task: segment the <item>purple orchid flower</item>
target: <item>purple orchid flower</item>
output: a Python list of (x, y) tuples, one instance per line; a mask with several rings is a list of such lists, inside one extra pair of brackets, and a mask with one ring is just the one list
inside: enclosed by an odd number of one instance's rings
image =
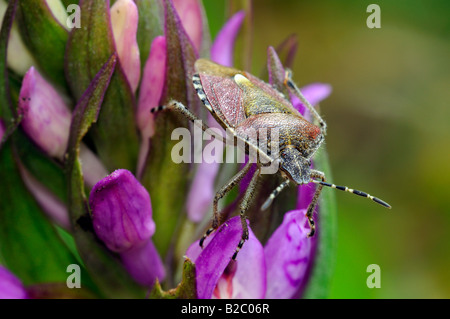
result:
[[(229, 219), (205, 241), (204, 249), (200, 249), (197, 238), (204, 230), (208, 211), (212, 205), (222, 152), (198, 165), (182, 178), (187, 186), (179, 190), (176, 185), (167, 191), (186, 194), (186, 201), (181, 205), (184, 209), (174, 220), (177, 227), (162, 244), (158, 235), (165, 232), (165, 225), (156, 218), (169, 211), (160, 208), (161, 201), (171, 201), (170, 192), (163, 198), (148, 185), (149, 159), (159, 159), (160, 154), (151, 148), (158, 143), (160, 121), (150, 111), (172, 97), (168, 89), (176, 87), (193, 111), (198, 103), (191, 81), (195, 59), (210, 55), (211, 60), (226, 66), (232, 66), (235, 40), (246, 15), (244, 11), (235, 13), (223, 27), (210, 48), (204, 10), (200, 0), (157, 0), (150, 15), (140, 9), (149, 9), (149, 1), (118, 0), (109, 8), (109, 0), (97, 6), (98, 2), (87, 0), (81, 2), (92, 4), (86, 14), (99, 8), (109, 36), (106, 46), (112, 63), (88, 72), (98, 75), (88, 81), (90, 89), (80, 95), (69, 71), (71, 63), (75, 64), (84, 58), (83, 54), (92, 55), (84, 61), (88, 66), (103, 48), (95, 47), (97, 51), (71, 56), (74, 43), (67, 47), (65, 71), (66, 88), (57, 87), (46, 70), (32, 65), (23, 77), (19, 98), (19, 113), (22, 117), (21, 129), (48, 158), (59, 167), (65, 168), (68, 156), (75, 148), (71, 142), (77, 120), (85, 120), (78, 107), (72, 113), (73, 105), (81, 105), (92, 111), (89, 99), (95, 99), (93, 92), (102, 96), (93, 125), (81, 136), (78, 158), (82, 171), (81, 185), (86, 186), (90, 195), (84, 206), (92, 221), (93, 231), (100, 251), (109, 250), (107, 257), (117, 258), (130, 278), (153, 293), (161, 281), (166, 287), (174, 284), (180, 276), (180, 260), (184, 252), (195, 266), (196, 298), (296, 298), (302, 296), (314, 264), (317, 238), (306, 238), (310, 228), (304, 215), (315, 189), (313, 184), (298, 186), (297, 207), (286, 213), (282, 222), (266, 240), (260, 238), (257, 227), (249, 221), (249, 237), (235, 260), (231, 259), (242, 236), (242, 227), (239, 217)], [(136, 137), (136, 156), (130, 156), (132, 166), (104, 165), (107, 161), (100, 150), (103, 145), (96, 140), (97, 134), (109, 137), (101, 128), (102, 121), (108, 122), (110, 116), (122, 119), (119, 106), (130, 107), (124, 111), (131, 123), (130, 130)], [(76, 235), (78, 219), (72, 218), (74, 205), (69, 206), (50, 191), (33, 175), (28, 167), (18, 159), (16, 165), (24, 184), (53, 223)], [(148, 18), (156, 12), (160, 19), (166, 18), (163, 35), (157, 32), (143, 41), (148, 48), (138, 48), (138, 37), (141, 18)], [(19, 280), (0, 266), (0, 295), (28, 297)], [(327, 84), (315, 83), (301, 89), (306, 99), (315, 105), (330, 95), (331, 89)], [(269, 66), (269, 82), (274, 86), (284, 78), (284, 68), (275, 53), (271, 53), (275, 58)], [(102, 81), (103, 72), (109, 66), (110, 76), (103, 92), (96, 92), (95, 80)], [(292, 96), (291, 101), (304, 117), (311, 120), (307, 110), (297, 98)], [(212, 128), (223, 129), (208, 112), (204, 118)], [(112, 92), (117, 94), (111, 96), (124, 99), (112, 108), (107, 94)], [(5, 124), (0, 119), (0, 141), (5, 133)], [(97, 31), (87, 25), (88, 38)], [(177, 83), (170, 69), (184, 80)], [(182, 70), (173, 70), (171, 62), (177, 64)], [(69, 37), (80, 36), (73, 28)], [(157, 10), (165, 8), (164, 15)], [(245, 187), (245, 181), (240, 186), (242, 191)], [(232, 211), (233, 204), (225, 208)], [(168, 246), (167, 252), (160, 246)]]
[(141, 284), (150, 287), (154, 284), (156, 279), (163, 280), (165, 275), (165, 271), (158, 253), (152, 242), (151, 238), (155, 231), (155, 224), (152, 218), (152, 210), (150, 197), (147, 191), (129, 171), (120, 169), (98, 182), (91, 191), (90, 200), (94, 229), (97, 235), (111, 251), (118, 253), (125, 267), (135, 280)]
[(240, 299), (244, 298), (259, 299), (265, 298), (272, 299), (282, 299), (298, 297), (307, 279), (306, 275), (312, 262), (313, 252), (313, 243), (307, 236), (309, 229), (308, 221), (305, 217), (305, 210), (297, 210), (286, 213), (283, 222), (271, 236), (264, 247), (255, 236), (251, 230), (248, 241), (243, 247), (234, 262), (231, 258), (242, 236), (242, 228), (239, 217), (233, 217), (225, 223), (205, 241), (205, 246), (203, 250), (199, 247), (198, 242), (193, 243), (185, 253), (196, 265), (197, 274), (197, 289), (199, 298), (226, 298)]
[(0, 299), (27, 299), (27, 293), (25, 288), (20, 280), (6, 268), (0, 265)]

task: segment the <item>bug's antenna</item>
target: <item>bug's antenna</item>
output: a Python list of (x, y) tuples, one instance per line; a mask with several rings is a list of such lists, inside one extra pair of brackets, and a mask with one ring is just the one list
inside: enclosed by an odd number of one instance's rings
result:
[(329, 187), (354, 194), (371, 199), (373, 201), (381, 205), (390, 209), (391, 207), (389, 204), (378, 198), (361, 191), (353, 189), (351, 189), (345, 186), (341, 186), (320, 181), (312, 180), (314, 183)]
[(290, 180), (288, 179), (287, 179), (284, 181), (274, 190), (263, 204), (261, 207), (261, 210), (265, 210), (271, 205), (273, 201), (279, 194), (283, 189), (289, 185)]

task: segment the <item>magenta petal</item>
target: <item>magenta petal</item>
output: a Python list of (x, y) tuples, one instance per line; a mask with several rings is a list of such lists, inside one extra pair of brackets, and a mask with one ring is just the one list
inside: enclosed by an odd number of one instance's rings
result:
[(4, 267), (0, 265), (0, 299), (26, 299), (27, 295), (26, 291), (20, 280)]
[(152, 287), (157, 278), (160, 282), (165, 279), (165, 271), (164, 266), (157, 250), (152, 241), (148, 240), (145, 244), (142, 245), (124, 252), (120, 255), (124, 266), (132, 277), (143, 286)]
[(267, 289), (266, 298), (279, 299), (284, 299), (297, 297), (301, 288), (304, 284), (307, 278), (307, 273), (314, 253), (313, 240), (307, 237), (310, 229), (305, 214), (305, 210), (295, 210), (285, 214), (283, 222), (272, 235), (265, 246), (264, 251), (266, 259), (267, 275)]
[(120, 62), (131, 88), (135, 92), (139, 84), (141, 68), (140, 67), (140, 53), (137, 42), (138, 14), (138, 10), (136, 4), (131, 0), (117, 0), (111, 8), (111, 22), (114, 39), (117, 52)]
[(62, 98), (50, 84), (32, 67), (25, 75), (20, 92), (19, 99), (19, 112), (23, 114), (22, 127), (27, 134), (40, 148), (50, 156), (62, 159), (66, 150), (68, 141), (72, 115), (68, 107)]
[(228, 267), (233, 269), (230, 273), (225, 272), (220, 278), (213, 293), (213, 298), (248, 299), (264, 299), (266, 292), (266, 267), (264, 253), (264, 249), (262, 245), (249, 228), (249, 239), (247, 240), (237, 256), (236, 262)]
[(111, 250), (117, 252), (123, 252), (141, 245), (145, 243), (154, 234), (155, 228), (155, 224), (152, 218), (152, 210), (150, 197), (147, 191), (129, 171), (123, 169), (119, 169), (97, 183), (92, 190), (90, 194), (90, 205), (92, 212), (93, 223), (94, 229), (97, 235), (106, 245)]
[(187, 213), (190, 220), (196, 223), (201, 222), (212, 203), (214, 195), (214, 184), (215, 178), (219, 169), (219, 163), (209, 163), (201, 162), (199, 166), (193, 181), (190, 187), (186, 205)]
[(316, 189), (316, 185), (313, 183), (307, 183), (309, 184), (305, 184), (298, 186), (298, 195), (297, 200), (296, 209), (307, 209), (313, 198)]
[(150, 111), (153, 108), (159, 105), (165, 82), (166, 58), (166, 39), (162, 36), (158, 36), (153, 40), (148, 58), (144, 68), (139, 95), (136, 117), (138, 127), (141, 133), (142, 141), (139, 157), (137, 175), (140, 176), (149, 148), (149, 139), (154, 135), (154, 118)]
[[(197, 284), (197, 291), (199, 299), (208, 299), (212, 297), (214, 292), (215, 297), (254, 298), (260, 298), (264, 297), (266, 284), (265, 275), (265, 266), (263, 248), (250, 229), (249, 239), (244, 245), (239, 253), (235, 262), (231, 261), (231, 258), (234, 253), (242, 235), (242, 228), (239, 216), (229, 220), (225, 223), (214, 233), (209, 236), (205, 241), (203, 250), (198, 246), (198, 242), (193, 243), (188, 249), (186, 255), (196, 264)], [(228, 287), (223, 292), (223, 285), (232, 285)], [(229, 271), (230, 267), (233, 269), (231, 275)]]
[(153, 40), (148, 58), (145, 65), (140, 90), (138, 104), (137, 121), (140, 132), (147, 131), (153, 134), (153, 117), (150, 112), (151, 109), (158, 106), (161, 98), (165, 81), (166, 57), (166, 40), (164, 36), (158, 36)]
[(1, 142), (5, 133), (6, 129), (6, 128), (2, 119), (0, 119), (0, 142)]
[(104, 178), (109, 174), (107, 170), (96, 154), (91, 151), (83, 142), (80, 146), (80, 151), (79, 155), (82, 166), (83, 175), (85, 183), (91, 188), (99, 181)]
[(64, 229), (69, 230), (70, 228), (70, 223), (69, 214), (67, 206), (48, 189), (33, 176), (31, 174), (23, 165), (22, 163), (18, 162), (19, 170), (23, 181), (27, 188), (34, 197), (39, 205), (51, 220)]
[(203, 37), (203, 26), (202, 9), (200, 0), (172, 0), (174, 6), (181, 21), (182, 25), (193, 44), (198, 53), (201, 48)]
[[(328, 84), (318, 83), (312, 83), (300, 89), (300, 90), (306, 99), (311, 105), (315, 106), (325, 99), (330, 95), (332, 91), (332, 87)], [(293, 106), (303, 115), (309, 120), (309, 111), (297, 97), (293, 96), (291, 98)]]
[(230, 18), (218, 34), (211, 48), (211, 60), (222, 65), (231, 67), (233, 64), (233, 52), (235, 40), (239, 31), (245, 16), (245, 11), (239, 11)]
[(207, 299), (211, 298), (215, 287), (219, 279), (228, 265), (242, 236), (242, 228), (239, 217), (234, 217), (222, 225), (215, 233), (209, 236), (214, 236), (206, 247), (201, 252), (198, 257), (187, 255), (187, 257), (194, 261), (196, 268), (197, 289), (198, 299)]

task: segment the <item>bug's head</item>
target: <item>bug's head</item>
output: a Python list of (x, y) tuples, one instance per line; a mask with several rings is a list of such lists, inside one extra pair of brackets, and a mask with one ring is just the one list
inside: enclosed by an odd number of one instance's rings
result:
[(294, 147), (287, 147), (281, 151), (281, 160), (282, 158), (280, 169), (293, 181), (298, 185), (303, 184), (309, 183), (311, 174), (310, 167), (311, 164), (309, 160), (303, 157), (299, 150)]

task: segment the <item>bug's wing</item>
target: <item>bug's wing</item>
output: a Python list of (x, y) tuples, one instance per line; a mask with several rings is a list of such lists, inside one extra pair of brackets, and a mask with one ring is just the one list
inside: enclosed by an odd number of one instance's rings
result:
[(246, 76), (236, 75), (234, 79), (236, 83), (243, 91), (243, 98), (246, 116), (248, 117), (260, 114), (269, 113), (275, 113), (294, 114), (298, 116), (301, 116), (299, 112), (293, 108), (292, 104), (279, 92), (271, 86), (248, 73), (244, 73)]
[(248, 73), (233, 68), (225, 67), (205, 59), (200, 59), (195, 62), (195, 67), (200, 77), (202, 88), (210, 105), (210, 111), (224, 128), (229, 127), (235, 127), (247, 118), (254, 115), (265, 113), (283, 113), (294, 114), (301, 116), (299, 112), (293, 108), (292, 104), (280, 93), (271, 86)]
[(245, 119), (245, 112), (243, 106), (243, 100), (242, 91), (237, 85), (234, 80), (234, 76), (240, 72), (239, 70), (222, 66), (205, 59), (200, 59), (195, 62), (195, 67), (200, 77), (202, 88), (211, 106), (210, 111), (213, 115), (224, 128), (229, 127), (233, 128)]
[(204, 91), (211, 105), (212, 110), (219, 119), (229, 126), (234, 127), (244, 120), (246, 118), (245, 114), (243, 96), (242, 91), (231, 78), (225, 78), (208, 74), (200, 75)]

